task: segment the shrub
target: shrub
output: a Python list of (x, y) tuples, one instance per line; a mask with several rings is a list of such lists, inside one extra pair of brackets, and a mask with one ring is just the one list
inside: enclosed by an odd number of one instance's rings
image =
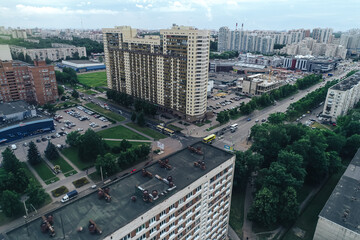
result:
[(85, 177), (84, 177), (82, 178), (81, 178), (73, 182), (72, 182), (76, 188), (79, 188), (87, 184), (88, 182), (89, 184), (89, 180)]
[(54, 197), (58, 197), (65, 194), (69, 192), (69, 190), (64, 186), (62, 186), (52, 191), (51, 192)]

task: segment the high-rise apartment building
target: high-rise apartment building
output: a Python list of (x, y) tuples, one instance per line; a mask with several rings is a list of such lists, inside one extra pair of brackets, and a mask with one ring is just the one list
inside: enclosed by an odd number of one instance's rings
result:
[(210, 39), (209, 31), (205, 30), (199, 30), (191, 27), (178, 26), (174, 25), (171, 29), (160, 30), (160, 36), (146, 36), (142, 38), (137, 36), (137, 30), (128, 26), (124, 26), (107, 29), (103, 29), (105, 58), (108, 86), (111, 89), (126, 93), (133, 96), (156, 104), (173, 114), (185, 118), (189, 121), (195, 121), (203, 118), (207, 107), (207, 93)]
[(57, 85), (55, 75), (54, 66), (49, 66), (43, 61), (34, 61), (34, 66), (18, 61), (2, 62), (0, 59), (0, 101), (5, 102), (24, 100), (30, 103), (37, 103), (41, 105), (46, 103), (55, 101), (58, 97)]
[(318, 43), (331, 43), (332, 41), (332, 39), (333, 29), (329, 28), (314, 28), (312, 32), (312, 38), (316, 40), (317, 40)]
[(219, 52), (223, 52), (229, 50), (230, 48), (230, 35), (231, 37), (230, 31), (228, 27), (222, 27), (219, 29), (218, 38), (218, 50)]
[(323, 115), (331, 119), (329, 120), (336, 121), (337, 116), (345, 115), (348, 111), (352, 109), (355, 104), (360, 100), (360, 73), (355, 73), (347, 78), (328, 89), (327, 97), (326, 98), (323, 111)]
[[(209, 144), (200, 142), (174, 153), (163, 159), (148, 165), (143, 169), (123, 177), (108, 185), (102, 187), (110, 196), (104, 195), (100, 189), (76, 200), (49, 213), (53, 216), (53, 228), (58, 239), (65, 238), (75, 240), (79, 239), (134, 240), (219, 240), (227, 238), (234, 170), (235, 156), (230, 153)], [(39, 226), (40, 218), (6, 233), (6, 239), (49, 239), (48, 234), (42, 233)], [(98, 231), (94, 231), (94, 224), (96, 224)], [(78, 230), (82, 226), (82, 233)], [(101, 233), (101, 235), (92, 233)]]

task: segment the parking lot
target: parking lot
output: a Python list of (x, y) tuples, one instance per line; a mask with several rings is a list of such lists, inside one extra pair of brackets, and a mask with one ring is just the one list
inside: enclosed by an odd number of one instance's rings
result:
[[(65, 142), (67, 134), (73, 131), (78, 131), (84, 133), (88, 128), (92, 128), (94, 130), (105, 128), (112, 123), (110, 122), (101, 116), (85, 108), (81, 109), (75, 107), (67, 109), (57, 111), (55, 115), (57, 120), (54, 120), (55, 131), (44, 134), (41, 134), (24, 138), (7, 144), (2, 145), (0, 148), (0, 152), (4, 151), (6, 147), (10, 146), (15, 144), (17, 149), (13, 151), (17, 157), (21, 161), (27, 161), (27, 156), (28, 144), (31, 140), (36, 144), (40, 153), (43, 154), (45, 150), (47, 145), (47, 141), (51, 141), (55, 146), (62, 147), (66, 144)], [(0, 158), (2, 161), (2, 157), (0, 153)], [(90, 111), (85, 113), (85, 110)]]
[(208, 99), (208, 110), (212, 110), (216, 114), (224, 110), (229, 110), (234, 108), (238, 106), (243, 102), (246, 103), (250, 101), (251, 100), (250, 98), (237, 96), (235, 93), (226, 93), (216, 92), (214, 93), (213, 93), (211, 98)]

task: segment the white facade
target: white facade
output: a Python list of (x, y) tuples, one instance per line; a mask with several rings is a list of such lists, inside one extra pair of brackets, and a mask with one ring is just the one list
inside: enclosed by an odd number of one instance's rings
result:
[(77, 53), (79, 54), (79, 57), (85, 57), (87, 56), (85, 47), (77, 47), (73, 46), (62, 48), (55, 48), (33, 49), (27, 49), (23, 47), (14, 46), (10, 46), (10, 49), (12, 53), (18, 55), (18, 54), (23, 52), (24, 56), (29, 55), (32, 60), (38, 59), (39, 60), (46, 60), (46, 58), (50, 59), (52, 61), (56, 61), (60, 59), (65, 59), (68, 57), (72, 58), (74, 54)]
[(350, 229), (346, 228), (343, 226), (339, 225), (334, 222), (330, 221), (327, 219), (319, 216), (313, 240), (345, 240), (343, 239), (350, 240), (359, 240), (360, 238), (360, 234), (350, 230)]
[(4, 61), (8, 61), (12, 60), (12, 57), (10, 51), (9, 45), (0, 45), (0, 60)]
[(360, 72), (349, 77), (330, 88), (328, 90), (327, 96), (325, 102), (323, 112), (324, 115), (328, 116), (331, 120), (335, 121), (338, 116), (345, 115), (360, 99)]

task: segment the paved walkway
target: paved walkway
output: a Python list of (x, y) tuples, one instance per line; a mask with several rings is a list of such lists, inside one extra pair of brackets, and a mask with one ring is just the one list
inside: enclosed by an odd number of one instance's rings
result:
[(256, 239), (256, 235), (253, 233), (252, 228), (252, 222), (248, 220), (247, 215), (250, 209), (251, 205), (253, 201), (253, 194), (252, 196), (253, 188), (250, 182), (248, 182), (246, 188), (246, 192), (244, 204), (244, 215), (243, 234), (243, 239), (249, 239), (251, 240)]
[(232, 228), (230, 225), (228, 225), (229, 229), (228, 233), (230, 240), (241, 240), (240, 238)]

